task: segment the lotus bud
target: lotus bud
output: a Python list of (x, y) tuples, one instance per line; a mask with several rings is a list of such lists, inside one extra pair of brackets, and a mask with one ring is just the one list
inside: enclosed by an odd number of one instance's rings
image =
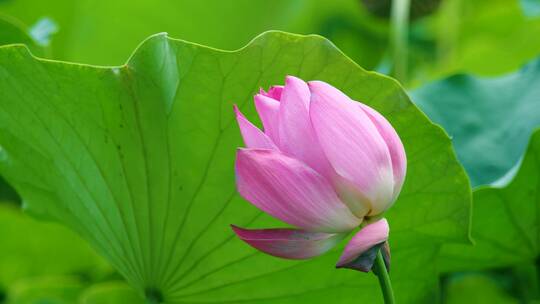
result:
[(366, 219), (380, 218), (385, 211), (392, 206), (400, 192), (406, 175), (406, 154), (400, 138), (389, 122), (379, 113), (369, 106), (353, 100), (336, 88), (322, 81), (305, 82), (298, 78), (288, 75), (284, 86), (273, 86), (266, 92), (262, 90), (254, 98), (255, 106), (263, 125), (264, 132), (246, 119), (236, 106), (235, 113), (246, 148), (238, 148), (235, 166), (237, 188), (241, 196), (266, 213), (294, 227), (290, 229), (262, 229), (250, 230), (234, 226), (233, 230), (244, 241), (260, 251), (279, 257), (293, 259), (306, 259), (325, 253), (359, 226), (364, 226), (349, 242), (337, 266), (369, 271), (373, 261), (369, 258), (365, 259), (372, 248), (383, 245), (388, 237), (389, 229), (387, 221), (383, 219), (367, 224)]

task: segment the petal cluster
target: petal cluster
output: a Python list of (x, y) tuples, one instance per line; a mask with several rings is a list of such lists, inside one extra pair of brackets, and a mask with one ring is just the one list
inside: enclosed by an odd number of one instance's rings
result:
[[(243, 240), (255, 248), (271, 255), (292, 259), (306, 259), (322, 254), (334, 246), (368, 217), (379, 216), (393, 204), (400, 192), (406, 174), (406, 155), (400, 139), (393, 127), (382, 115), (368, 106), (352, 100), (341, 91), (322, 81), (305, 82), (298, 78), (288, 75), (284, 86), (273, 86), (266, 92), (262, 90), (254, 97), (255, 105), (263, 126), (263, 131), (246, 119), (236, 106), (235, 113), (246, 148), (238, 148), (235, 166), (237, 187), (240, 195), (264, 212), (298, 229), (273, 229), (251, 230), (233, 227), (236, 234)], [(382, 219), (361, 229), (348, 244), (337, 266), (345, 267), (371, 248), (386, 241), (389, 229), (386, 220)]]

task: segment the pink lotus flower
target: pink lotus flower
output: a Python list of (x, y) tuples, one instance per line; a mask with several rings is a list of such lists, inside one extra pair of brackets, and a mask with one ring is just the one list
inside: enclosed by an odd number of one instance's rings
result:
[[(248, 121), (235, 106), (235, 113), (246, 147), (238, 149), (235, 163), (238, 190), (241, 196), (268, 214), (298, 228), (250, 230), (233, 226), (234, 232), (244, 241), (253, 247), (270, 255), (290, 259), (308, 259), (322, 254), (329, 250), (356, 228), (360, 226), (366, 218), (380, 218), (381, 214), (391, 206), (400, 192), (406, 174), (406, 155), (400, 139), (390, 123), (378, 112), (366, 105), (352, 100), (339, 90), (322, 81), (307, 82), (288, 75), (285, 86), (272, 86), (267, 93), (262, 90), (254, 98), (257, 111), (262, 121), (264, 132)], [(387, 220), (381, 219), (362, 228), (348, 243), (336, 267), (346, 267), (370, 271), (373, 260), (365, 266), (365, 259), (360, 259), (374, 248), (378, 249), (387, 240), (389, 229)]]

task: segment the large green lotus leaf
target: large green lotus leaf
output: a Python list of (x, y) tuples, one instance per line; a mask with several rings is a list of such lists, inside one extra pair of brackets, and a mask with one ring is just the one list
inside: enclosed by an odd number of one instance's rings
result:
[(162, 294), (167, 302), (205, 302), (209, 301), (295, 303), (302, 301), (345, 303), (363, 300), (371, 303), (381, 301), (375, 277), (369, 274), (333, 269), (340, 249), (310, 261), (287, 261), (260, 254), (233, 236), (229, 224), (256, 227), (283, 226), (240, 198), (235, 191), (233, 165), (236, 147), (243, 145), (232, 112), (233, 103), (238, 104), (248, 117), (257, 121), (251, 96), (261, 87), (282, 83), (286, 74), (327, 81), (356, 99), (371, 105), (388, 117), (400, 134), (408, 155), (408, 176), (401, 196), (387, 216), (392, 228), (391, 243), (395, 265), (392, 272), (398, 300), (406, 304), (432, 298), (437, 281), (432, 263), (442, 242), (468, 242), (470, 191), (468, 181), (451, 148), (451, 143), (441, 128), (433, 124), (413, 105), (397, 82), (384, 76), (363, 70), (322, 37), (271, 32), (262, 35), (237, 52), (222, 51), (157, 35), (144, 42), (125, 65), (117, 67), (98, 67), (40, 60), (32, 57), (24, 47), (0, 47), (0, 118), (1, 172), (22, 195), (28, 211), (61, 221), (82, 235), (119, 270), (139, 293)]
[(29, 0), (0, 2), (0, 10), (17, 17), (30, 24), (43, 16), (49, 16), (59, 24), (60, 32), (54, 37), (53, 58), (58, 59), (97, 64), (121, 64), (141, 40), (157, 32), (166, 32), (175, 37), (182, 37), (191, 41), (220, 48), (233, 49), (243, 46), (253, 37), (259, 33), (268, 30), (282, 30), (309, 34), (318, 33), (330, 38), (362, 65), (371, 68), (378, 64), (387, 45), (386, 27), (383, 21), (377, 20), (366, 13), (358, 0), (299, 0), (295, 1), (281, 0), (237, 0), (233, 2), (218, 0), (193, 0), (171, 1), (140, 0), (136, 1), (124, 0), (82, 0), (78, 1), (64, 0)]
[(524, 15), (519, 0), (448, 0), (444, 1), (435, 24), (439, 48), (437, 64), (433, 66), (437, 75), (448, 75), (457, 72), (465, 72), (483, 75), (497, 75), (513, 71), (540, 54), (540, 40), (532, 37), (540, 37), (540, 18), (528, 17)]
[(111, 271), (109, 266), (79, 237), (69, 230), (55, 223), (46, 223), (37, 221), (21, 213), (19, 209), (9, 205), (0, 204), (0, 234), (1, 238), (0, 247), (0, 289), (9, 287), (11, 283), (18, 279), (29, 277), (45, 275), (61, 275), (65, 274), (78, 275), (91, 279), (99, 277)]
[(519, 71), (497, 78), (480, 78), (463, 74), (455, 75), (445, 79), (427, 84), (412, 92), (413, 99), (420, 108), (434, 121), (442, 125), (452, 138), (459, 158), (470, 176), (473, 185), (489, 184), (500, 178), (518, 162), (525, 150), (530, 135), (533, 129), (540, 124), (540, 105), (539, 101), (540, 91), (540, 58), (531, 62)]
[(520, 165), (519, 171), (510, 183), (502, 187), (482, 187), (474, 191), (473, 198), (473, 211), (472, 234), (476, 246), (463, 246), (450, 244), (443, 246), (439, 265), (442, 271), (454, 271), (482, 269), (507, 266), (529, 262), (533, 262), (540, 255), (540, 221), (540, 129), (533, 134), (526, 153)]

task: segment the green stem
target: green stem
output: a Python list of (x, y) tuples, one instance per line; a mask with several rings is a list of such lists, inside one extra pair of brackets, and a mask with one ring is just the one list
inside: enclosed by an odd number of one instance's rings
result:
[(393, 54), (394, 74), (393, 76), (402, 83), (406, 82), (407, 75), (408, 47), (409, 18), (410, 8), (410, 0), (393, 0), (391, 10), (391, 41)]
[(379, 282), (380, 287), (383, 294), (385, 304), (394, 304), (395, 302), (391, 282), (384, 260), (382, 256), (381, 250), (379, 250), (377, 254), (373, 268), (374, 273), (377, 275)]

